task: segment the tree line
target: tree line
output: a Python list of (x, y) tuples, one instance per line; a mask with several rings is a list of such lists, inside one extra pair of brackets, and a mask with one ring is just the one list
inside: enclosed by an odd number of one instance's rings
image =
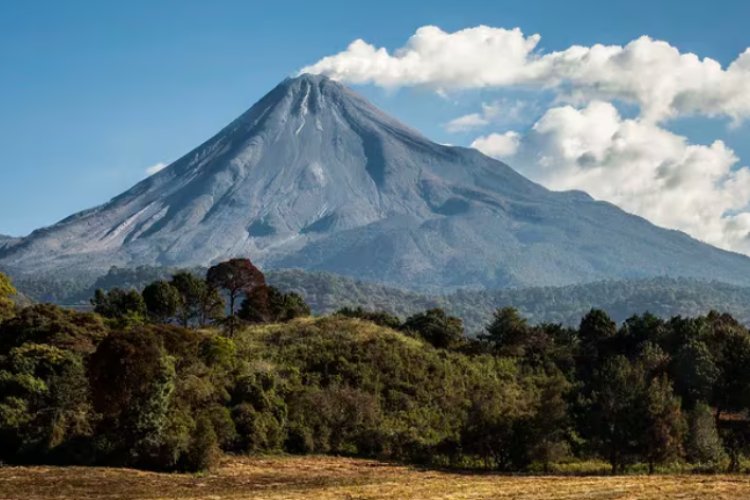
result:
[[(581, 317), (593, 307), (605, 310), (619, 323), (636, 313), (647, 310), (662, 318), (703, 315), (712, 310), (727, 312), (744, 324), (750, 324), (750, 288), (698, 279), (661, 277), (597, 282), (574, 285), (495, 290), (459, 290), (447, 293), (410, 291), (323, 272), (286, 269), (266, 272), (267, 283), (280, 290), (293, 291), (303, 297), (315, 314), (330, 314), (345, 306), (387, 311), (403, 318), (427, 309), (439, 307), (462, 319), (466, 331), (473, 336), (482, 331), (498, 307), (513, 306), (533, 323), (561, 323), (568, 326), (577, 326)], [(75, 279), (52, 276), (21, 277), (15, 282), (20, 292), (35, 301), (70, 305), (87, 304), (96, 289), (110, 290), (116, 288), (141, 290), (147, 285), (158, 280), (168, 280), (180, 270), (164, 267), (139, 266), (135, 268), (113, 268), (92, 283), (90, 277)], [(207, 269), (197, 267), (190, 270), (194, 274), (204, 276)]]
[(248, 259), (234, 259), (211, 267), (203, 277), (184, 271), (142, 289), (97, 291), (92, 299), (93, 312), (78, 312), (43, 303), (19, 308), (9, 299), (15, 292), (9, 280), (0, 274), (0, 460), (11, 463), (104, 464), (163, 470), (200, 470), (211, 466), (221, 453), (323, 453), (384, 458), (434, 465), (516, 471), (550, 471), (561, 462), (605, 460), (614, 474), (641, 464), (651, 472), (670, 463), (703, 471), (740, 471), (750, 444), (750, 332), (730, 315), (713, 312), (704, 316), (661, 319), (648, 313), (631, 317), (618, 326), (603, 310), (590, 310), (575, 328), (553, 323), (533, 325), (514, 308), (500, 308), (479, 337), (466, 338), (461, 320), (436, 307), (402, 319), (383, 311), (347, 307), (325, 317), (313, 317), (301, 296), (280, 291), (266, 283), (265, 277)]

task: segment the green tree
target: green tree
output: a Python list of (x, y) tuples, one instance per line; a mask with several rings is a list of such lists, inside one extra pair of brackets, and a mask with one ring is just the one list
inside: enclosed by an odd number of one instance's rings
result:
[(172, 276), (170, 284), (177, 290), (180, 297), (176, 314), (179, 322), (184, 328), (192, 324), (196, 324), (201, 327), (205, 327), (209, 322), (217, 320), (224, 316), (225, 308), (224, 300), (216, 288), (209, 287), (205, 280), (199, 278), (188, 272), (179, 272)]
[(461, 448), (468, 454), (477, 456), (483, 461), (485, 468), (493, 468), (501, 470), (513, 470), (518, 463), (518, 456), (525, 458), (525, 451), (534, 445), (525, 439), (528, 435), (518, 434), (518, 424), (534, 416), (535, 398), (528, 392), (515, 393), (516, 386), (508, 381), (502, 381), (493, 377), (485, 380), (477, 380), (468, 398), (467, 412), (460, 433)]
[(681, 404), (679, 398), (674, 395), (671, 383), (665, 375), (652, 380), (647, 388), (646, 397), (646, 431), (643, 435), (644, 441), (644, 454), (649, 467), (649, 474), (653, 473), (655, 464), (667, 462), (681, 457), (683, 453), (682, 445), (686, 429), (685, 420), (681, 411)]
[(578, 331), (581, 345), (585, 350), (591, 348), (598, 352), (607, 342), (615, 337), (617, 333), (617, 326), (605, 311), (597, 309), (591, 309), (581, 320)]
[(147, 286), (142, 292), (142, 296), (147, 310), (150, 317), (159, 322), (165, 323), (175, 316), (180, 306), (181, 298), (179, 291), (169, 283), (165, 281), (155, 281)]
[(585, 389), (588, 396), (585, 406), (585, 417), (581, 429), (597, 451), (609, 460), (613, 474), (624, 472), (626, 466), (639, 455), (639, 446), (646, 431), (645, 406), (647, 401), (644, 374), (640, 368), (631, 364), (627, 358), (619, 354), (607, 359), (594, 369), (593, 374)]
[(717, 410), (717, 421), (722, 411), (739, 412), (750, 408), (750, 367), (750, 335), (744, 330), (733, 331), (724, 338), (718, 363), (719, 375), (714, 392), (714, 399)]
[(205, 292), (201, 294), (198, 306), (198, 324), (200, 327), (204, 327), (210, 323), (218, 321), (224, 316), (226, 307), (225, 301), (218, 290), (210, 287), (206, 287)]
[(615, 323), (606, 312), (596, 309), (592, 309), (582, 318), (578, 330), (577, 363), (578, 378), (585, 383), (591, 380), (595, 369), (605, 363), (607, 359), (616, 353), (614, 346), (617, 334), (617, 327)]
[(634, 315), (627, 319), (623, 324), (617, 335), (617, 350), (632, 359), (639, 354), (643, 345), (647, 343), (658, 344), (666, 336), (666, 328), (663, 320), (648, 312), (642, 315)]
[(200, 315), (201, 303), (203, 298), (207, 291), (208, 287), (204, 280), (187, 271), (182, 271), (173, 275), (170, 283), (174, 289), (178, 292), (179, 300), (176, 313), (178, 321), (183, 327), (187, 327), (192, 323), (197, 321)]
[(444, 310), (439, 308), (435, 308), (424, 312), (416, 314), (408, 318), (400, 328), (404, 331), (413, 332), (437, 348), (451, 348), (459, 344), (464, 339), (463, 325), (460, 319), (446, 314)]
[(527, 386), (527, 391), (536, 396), (533, 413), (522, 421), (518, 428), (523, 432), (522, 441), (517, 448), (523, 449), (524, 458), (517, 464), (523, 466), (536, 462), (542, 465), (544, 472), (549, 472), (551, 464), (564, 458), (570, 454), (569, 439), (573, 432), (570, 419), (568, 402), (569, 394), (573, 386), (559, 370), (549, 374), (537, 369), (526, 381), (532, 385)]
[(670, 370), (678, 392), (682, 397), (687, 407), (692, 408), (698, 401), (712, 401), (714, 388), (720, 374), (714, 358), (706, 343), (696, 338), (690, 338), (687, 342), (679, 347), (672, 361)]
[(100, 289), (96, 290), (95, 295), (91, 302), (94, 307), (95, 312), (107, 318), (114, 320), (121, 326), (126, 326), (142, 324), (147, 315), (146, 305), (141, 294), (134, 290), (124, 290), (116, 288), (106, 292)]
[(98, 428), (101, 435), (109, 444), (101, 451), (109, 453), (108, 459), (115, 464), (154, 467), (165, 466), (159, 461), (160, 450), (169, 419), (170, 399), (175, 389), (176, 377), (174, 359), (169, 357), (162, 347), (160, 338), (149, 329), (141, 328), (132, 331), (114, 332), (101, 342), (96, 351), (91, 357), (89, 371), (94, 407), (103, 418)]
[(686, 448), (687, 458), (693, 463), (708, 467), (712, 470), (717, 470), (727, 457), (716, 425), (716, 420), (710, 407), (703, 402), (699, 402), (693, 408), (689, 415), (689, 425)]
[[(276, 322), (287, 322), (300, 317), (311, 316), (311, 310), (309, 306), (305, 301), (302, 296), (294, 292), (282, 293), (273, 287), (269, 287), (269, 306), (272, 316)], [(275, 290), (271, 294), (270, 290)]]
[(486, 333), (479, 336), (480, 340), (490, 343), (494, 349), (507, 355), (519, 355), (522, 351), (524, 343), (527, 341), (532, 329), (525, 318), (521, 316), (517, 309), (510, 307), (506, 307), (495, 310), (493, 320), (486, 328)]

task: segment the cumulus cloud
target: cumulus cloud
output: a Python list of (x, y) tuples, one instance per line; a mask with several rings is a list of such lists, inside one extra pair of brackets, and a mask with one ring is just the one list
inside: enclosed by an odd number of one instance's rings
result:
[(750, 115), (750, 48), (743, 53), (725, 69), (715, 60), (680, 51), (668, 43), (643, 36), (623, 46), (615, 45), (572, 46), (564, 50), (546, 53), (537, 50), (541, 37), (537, 33), (527, 36), (520, 30), (479, 26), (450, 33), (433, 26), (425, 26), (418, 29), (403, 46), (392, 53), (360, 39), (354, 41), (343, 51), (303, 68), (300, 72), (319, 73), (350, 83), (370, 83), (385, 87), (427, 86), (442, 92), (453, 89), (520, 87), (554, 89), (561, 99), (580, 104), (596, 99), (625, 101), (639, 106), (643, 120), (658, 121), (681, 115), (698, 114), (710, 116), (725, 116), (739, 122)]
[(512, 157), (517, 153), (520, 142), (520, 135), (516, 132), (511, 131), (503, 133), (493, 133), (486, 136), (479, 137), (472, 142), (471, 146), (479, 150), (488, 155), (501, 159)]
[[(513, 165), (526, 175), (553, 189), (581, 189), (668, 228), (678, 229), (709, 243), (750, 254), (750, 169), (740, 166), (734, 151), (719, 140), (709, 144), (692, 144), (687, 138), (664, 128), (669, 119), (684, 116), (724, 117), (736, 124), (750, 117), (750, 47), (725, 67), (715, 60), (682, 51), (666, 42), (643, 36), (622, 45), (574, 45), (558, 51), (541, 50), (539, 34), (525, 35), (521, 30), (479, 26), (448, 33), (433, 25), (419, 28), (401, 48), (391, 51), (357, 39), (340, 53), (328, 56), (300, 71), (323, 74), (350, 83), (370, 83), (384, 87), (421, 86), (443, 93), (467, 89), (517, 89), (546, 92), (555, 99), (554, 107), (544, 112), (527, 132), (492, 133), (476, 138), (472, 146)], [(510, 114), (508, 107), (484, 104), (477, 112), (461, 116), (443, 125), (448, 132), (464, 132), (492, 126), (508, 129), (503, 117)], [(635, 105), (635, 118), (623, 118), (614, 103)]]
[(168, 164), (163, 162), (159, 162), (149, 167), (145, 170), (146, 174), (150, 176), (155, 174), (159, 172), (168, 166)]
[(463, 132), (486, 126), (490, 123), (488, 119), (479, 113), (471, 113), (452, 120), (445, 124), (445, 129), (449, 132), (455, 133), (456, 132)]
[(678, 229), (714, 245), (750, 254), (750, 168), (737, 166), (738, 158), (720, 139), (708, 145), (692, 144), (685, 138), (644, 119), (624, 119), (610, 102), (595, 101), (583, 107), (561, 106), (550, 109), (523, 135), (495, 134), (477, 139), (472, 145), (488, 154), (508, 161), (529, 177), (553, 189), (583, 189), (596, 198), (614, 203), (628, 211), (643, 216), (661, 226)]
[(517, 123), (524, 117), (530, 107), (528, 102), (520, 100), (512, 100), (506, 98), (493, 101), (488, 103), (484, 101), (481, 105), (481, 111), (461, 116), (448, 122), (444, 126), (445, 130), (452, 133), (469, 131), (484, 127), (490, 124), (505, 123)]

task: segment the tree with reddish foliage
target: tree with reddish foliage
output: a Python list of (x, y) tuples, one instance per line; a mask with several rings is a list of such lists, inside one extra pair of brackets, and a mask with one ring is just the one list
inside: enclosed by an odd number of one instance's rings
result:
[(267, 289), (264, 274), (247, 259), (237, 259), (223, 262), (211, 267), (208, 271), (206, 281), (210, 287), (225, 290), (229, 299), (229, 316), (228, 320), (229, 334), (233, 336), (236, 325), (236, 302), (242, 296)]

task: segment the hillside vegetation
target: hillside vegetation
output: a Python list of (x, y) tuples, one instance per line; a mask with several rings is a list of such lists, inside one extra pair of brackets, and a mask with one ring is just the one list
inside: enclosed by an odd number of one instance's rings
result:
[[(704, 315), (713, 310), (729, 313), (743, 324), (750, 324), (750, 288), (722, 283), (683, 278), (659, 278), (623, 281), (607, 281), (561, 287), (545, 287), (499, 290), (464, 290), (445, 295), (427, 295), (321, 272), (310, 272), (298, 270), (275, 270), (266, 273), (268, 283), (283, 291), (299, 293), (317, 315), (329, 314), (343, 307), (361, 307), (365, 309), (386, 311), (403, 319), (422, 310), (439, 307), (462, 319), (469, 335), (479, 333), (491, 320), (494, 309), (513, 306), (533, 323), (557, 322), (573, 327), (590, 308), (604, 309), (616, 322), (622, 322), (630, 316), (647, 311), (661, 318)], [(167, 278), (179, 270), (168, 268), (141, 267), (133, 269), (114, 268), (91, 284), (78, 280), (46, 278), (25, 278), (17, 283), (17, 288), (36, 301), (70, 305), (87, 304), (95, 290), (116, 288), (141, 290), (152, 281)], [(206, 269), (192, 269), (200, 275)]]
[(469, 334), (473, 334), (481, 331), (491, 321), (493, 312), (498, 308), (515, 307), (534, 324), (557, 322), (574, 327), (583, 315), (593, 308), (605, 310), (618, 323), (633, 315), (647, 311), (661, 318), (702, 315), (714, 310), (731, 314), (744, 324), (750, 324), (750, 288), (714, 282), (683, 278), (659, 278), (618, 281), (605, 281), (561, 287), (544, 287), (498, 290), (464, 290), (445, 295), (426, 295), (355, 280), (326, 273), (307, 272), (296, 270), (268, 272), (269, 282), (283, 290), (294, 291), (302, 295), (316, 314), (327, 314), (345, 306), (385, 311), (403, 318), (428, 308), (440, 307), (463, 320)]
[(157, 470), (204, 470), (216, 464), (222, 453), (328, 454), (384, 459), (434, 466), (519, 472), (555, 472), (563, 465), (605, 461), (612, 474), (633, 471), (740, 471), (750, 449), (750, 332), (730, 315), (713, 312), (703, 316), (662, 319), (650, 314), (635, 315), (618, 325), (603, 310), (588, 310), (575, 328), (553, 323), (533, 325), (514, 308), (498, 308), (481, 336), (466, 338), (461, 320), (438, 308), (421, 311), (403, 320), (381, 311), (346, 307), (329, 316), (313, 317), (301, 296), (268, 285), (263, 275), (248, 259), (233, 259), (210, 268), (204, 278), (185, 272), (149, 284), (142, 290), (97, 290), (91, 301), (94, 312), (78, 312), (51, 305), (16, 307), (8, 299), (15, 291), (6, 279), (0, 298), (0, 461), (16, 464), (41, 463), (126, 466)]

